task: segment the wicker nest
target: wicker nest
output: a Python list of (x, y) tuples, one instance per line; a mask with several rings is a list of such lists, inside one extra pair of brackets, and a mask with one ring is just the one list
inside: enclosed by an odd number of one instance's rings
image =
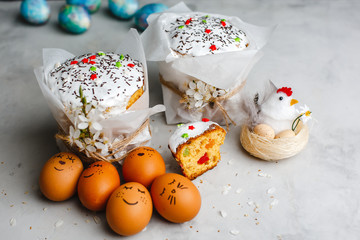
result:
[(270, 161), (276, 161), (281, 159), (288, 158), (297, 154), (305, 147), (308, 141), (309, 133), (308, 127), (300, 123), (295, 130), (295, 136), (290, 138), (271, 139), (264, 137), (258, 135), (251, 131), (247, 125), (243, 125), (240, 136), (240, 140), (242, 145), (247, 152), (254, 156), (263, 160)]

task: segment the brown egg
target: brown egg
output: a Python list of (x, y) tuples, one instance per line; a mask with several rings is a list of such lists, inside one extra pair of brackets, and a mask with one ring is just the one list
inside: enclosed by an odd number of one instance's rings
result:
[(107, 221), (112, 230), (121, 235), (127, 236), (135, 234), (143, 230), (147, 225), (151, 219), (153, 207), (151, 197), (149, 192), (146, 187), (139, 183), (133, 182), (129, 182), (122, 185), (115, 190), (111, 195), (108, 201), (106, 209), (106, 215)]
[(153, 183), (151, 187), (151, 194), (155, 208), (161, 216), (170, 221), (176, 223), (182, 223), (190, 220), (194, 218), (198, 213), (200, 209), (201, 205), (201, 197), (199, 192), (195, 185), (188, 179), (181, 175), (173, 173), (168, 173), (163, 175), (156, 178)]
[(253, 130), (255, 134), (259, 135), (260, 136), (272, 139), (275, 137), (275, 133), (274, 129), (270, 126), (266, 124), (259, 124), (255, 126)]
[(116, 188), (120, 186), (120, 178), (117, 170), (111, 163), (103, 161), (99, 161), (92, 163), (89, 167), (84, 170), (79, 179), (78, 186), (78, 195), (81, 202), (88, 209), (93, 211), (97, 211), (104, 210), (106, 206), (107, 201), (112, 193)]
[(295, 132), (290, 129), (289, 129), (282, 131), (278, 133), (275, 137), (275, 139), (284, 138), (290, 138), (295, 136)]
[(76, 188), (79, 177), (83, 169), (83, 165), (81, 161), (75, 154), (65, 152), (61, 152), (56, 154), (47, 161), (43, 167), (41, 172), (39, 181), (40, 189), (44, 196), (53, 201), (62, 201), (70, 198), (76, 192)]
[(164, 161), (161, 155), (154, 149), (150, 147), (138, 147), (129, 153), (125, 159), (123, 163), (122, 170), (125, 181), (130, 182), (138, 182), (142, 184), (146, 187), (149, 187), (155, 178), (161, 175), (165, 174), (166, 170)]

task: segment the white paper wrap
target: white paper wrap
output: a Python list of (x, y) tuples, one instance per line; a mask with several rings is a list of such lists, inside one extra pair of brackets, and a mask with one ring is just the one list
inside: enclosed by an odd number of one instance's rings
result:
[[(149, 24), (148, 28), (144, 31), (141, 37), (145, 51), (147, 60), (158, 62), (160, 74), (166, 82), (173, 83), (180, 91), (185, 92), (188, 82), (192, 80), (200, 80), (217, 88), (231, 90), (242, 84), (253, 66), (262, 57), (261, 49), (266, 43), (275, 27), (261, 27), (249, 24), (244, 22), (237, 17), (227, 16), (197, 12), (193, 12), (182, 2), (162, 13), (152, 14), (147, 20)], [(238, 51), (222, 52), (200, 56), (180, 56), (172, 53), (170, 46), (170, 41), (168, 35), (164, 30), (164, 26), (181, 15), (190, 17), (195, 14), (206, 15), (210, 15), (215, 17), (224, 18), (235, 27), (245, 32), (246, 36), (250, 43), (246, 49)], [(193, 110), (186, 109), (184, 104), (178, 102), (182, 98), (175, 94), (165, 86), (163, 86), (163, 97), (166, 108), (166, 119), (168, 124), (201, 120), (202, 117), (206, 117), (221, 124), (225, 123), (223, 114), (216, 106), (213, 108), (208, 105), (202, 107), (201, 109)], [(221, 103), (227, 113), (235, 122), (239, 119), (240, 99), (241, 95), (239, 90), (234, 96), (228, 98)]]
[[(144, 52), (139, 35), (135, 29), (131, 29), (128, 33), (123, 42), (119, 46), (115, 53), (124, 54), (129, 54), (131, 58), (140, 61), (144, 67), (144, 76), (145, 90), (141, 97), (127, 110), (122, 113), (111, 114), (107, 119), (97, 119), (102, 127), (101, 131), (104, 135), (112, 143), (126, 138), (133, 133), (152, 115), (165, 110), (164, 105), (157, 105), (149, 109), (149, 94), (147, 68)], [(70, 58), (76, 57), (72, 54), (62, 49), (43, 49), (43, 66), (35, 69), (34, 71), (41, 90), (50, 108), (53, 115), (59, 126), (65, 134), (69, 135), (69, 127), (75, 125), (74, 118), (72, 115), (65, 111), (65, 107), (61, 101), (51, 92), (47, 84), (46, 85), (49, 72), (53, 69), (55, 64), (64, 62)], [(150, 128), (146, 127), (136, 136), (124, 150), (115, 155), (116, 158), (120, 157), (135, 147), (142, 145), (149, 141), (151, 138)]]

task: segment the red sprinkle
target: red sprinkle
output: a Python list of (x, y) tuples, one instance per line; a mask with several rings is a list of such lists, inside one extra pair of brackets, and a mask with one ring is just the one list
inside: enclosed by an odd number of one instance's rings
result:
[(97, 78), (97, 75), (96, 74), (92, 74), (90, 77), (91, 80), (93, 80)]
[(190, 18), (186, 20), (185, 25), (189, 25), (191, 23), (192, 19), (193, 18)]
[(191, 125), (187, 128), (190, 130), (194, 130), (196, 128), (192, 125)]
[(126, 66), (132, 67), (131, 68), (135, 66), (135, 65), (130, 63)]
[(95, 64), (97, 62), (93, 61), (88, 62), (91, 64)]
[(209, 162), (209, 156), (208, 158), (207, 152), (196, 162), (199, 164), (203, 164), (207, 162), (208, 160)]
[(96, 59), (96, 55), (93, 55), (88, 58), (92, 60), (95, 59)]
[(226, 26), (226, 22), (225, 21), (221, 21), (221, 25), (225, 27)]
[(205, 33), (210, 33), (212, 31), (209, 29), (205, 29)]
[(82, 59), (83, 64), (84, 63), (88, 63), (88, 59), (87, 58), (83, 58), (85, 59)]
[(76, 64), (79, 62), (77, 61), (71, 61), (70, 65), (71, 63), (71, 65)]
[(211, 45), (210, 48), (213, 52), (214, 51), (217, 49), (215, 45)]
[(207, 118), (203, 118), (202, 121), (204, 122), (208, 122), (210, 120)]

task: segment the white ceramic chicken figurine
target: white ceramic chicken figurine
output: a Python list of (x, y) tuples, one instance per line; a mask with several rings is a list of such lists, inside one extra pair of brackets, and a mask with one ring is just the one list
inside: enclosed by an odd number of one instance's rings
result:
[(273, 128), (276, 134), (282, 131), (287, 129), (291, 129), (292, 123), (297, 115), (294, 105), (299, 102), (292, 98), (292, 92), (291, 88), (283, 87), (278, 89), (267, 97), (262, 103), (258, 105), (259, 109), (259, 120), (263, 123), (267, 124)]

